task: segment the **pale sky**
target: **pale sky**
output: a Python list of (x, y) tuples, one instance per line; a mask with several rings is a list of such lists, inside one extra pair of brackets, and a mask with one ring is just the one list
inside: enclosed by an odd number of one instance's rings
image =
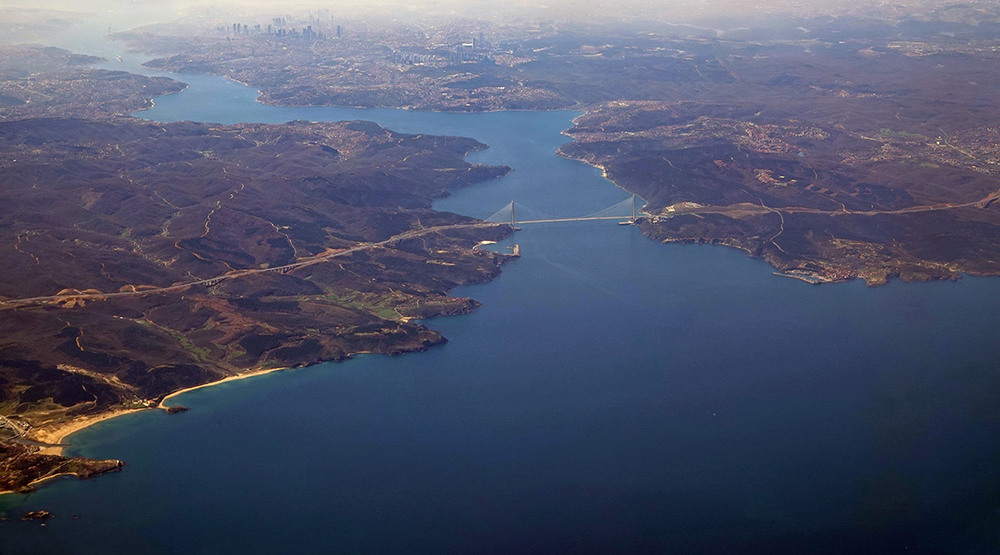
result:
[(868, 12), (874, 9), (883, 14), (892, 14), (894, 7), (911, 6), (910, 12), (941, 5), (959, 3), (967, 0), (335, 0), (291, 0), (278, 2), (272, 0), (89, 0), (85, 2), (61, 0), (5, 0), (0, 10), (16, 7), (61, 10), (89, 13), (107, 20), (108, 25), (116, 30), (124, 30), (152, 23), (168, 23), (184, 19), (194, 19), (223, 21), (233, 18), (256, 17), (262, 20), (281, 15), (300, 16), (311, 10), (326, 9), (336, 19), (389, 17), (398, 20), (425, 18), (438, 21), (450, 17), (492, 20), (512, 20), (529, 21), (548, 20), (563, 21), (569, 19), (595, 24), (611, 23), (616, 21), (658, 23), (699, 22), (722, 15), (730, 21), (720, 25), (732, 25), (732, 19), (764, 16), (774, 13), (788, 13), (806, 17), (819, 14)]

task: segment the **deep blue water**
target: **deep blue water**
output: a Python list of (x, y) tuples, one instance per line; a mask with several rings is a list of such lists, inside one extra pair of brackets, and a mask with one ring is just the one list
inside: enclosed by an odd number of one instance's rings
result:
[[(176, 401), (193, 409), (175, 417), (152, 411), (110, 421), (72, 436), (73, 454), (127, 460), (126, 471), (90, 481), (62, 480), (30, 495), (0, 497), (0, 510), (16, 515), (41, 507), (58, 515), (47, 524), (0, 521), (0, 553), (449, 552), (992, 552), (1000, 547), (1000, 344), (1000, 280), (967, 278), (955, 283), (814, 286), (772, 275), (767, 264), (722, 247), (659, 245), (614, 221), (526, 226), (512, 238), (523, 254), (495, 281), (454, 291), (484, 303), (476, 313), (428, 322), (452, 341), (425, 353), (395, 357), (374, 356), (278, 373), (189, 393)], [(438, 208), (484, 217), (512, 199), (552, 214), (582, 215), (628, 197), (592, 168), (553, 155), (575, 113), (505, 113), (470, 115), (327, 108), (277, 108), (254, 104), (255, 91), (215, 77), (182, 76), (193, 87), (179, 95), (161, 98), (143, 117), (160, 120), (261, 121), (371, 119), (398, 131), (472, 136), (491, 146), (471, 159), (515, 167), (509, 177), (467, 188), (438, 203)]]

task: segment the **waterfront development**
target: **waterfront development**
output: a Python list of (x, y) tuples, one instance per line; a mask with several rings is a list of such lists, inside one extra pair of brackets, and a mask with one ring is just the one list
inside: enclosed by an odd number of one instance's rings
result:
[[(493, 281), (456, 290), (483, 303), (477, 312), (425, 322), (448, 337), (448, 344), (402, 357), (367, 356), (198, 389), (170, 400), (192, 409), (177, 417), (149, 410), (96, 425), (70, 437), (71, 454), (126, 460), (126, 470), (94, 481), (60, 480), (32, 494), (0, 496), (0, 511), (11, 515), (41, 508), (56, 515), (42, 527), (36, 522), (0, 522), (0, 551), (85, 553), (283, 551), (437, 552), (587, 551), (816, 552), (924, 550), (988, 553), (997, 537), (996, 478), (1000, 349), (992, 332), (1000, 325), (1000, 288), (995, 277), (869, 288), (859, 281), (818, 287), (775, 277), (767, 264), (725, 247), (657, 244), (634, 228), (600, 220), (530, 225), (498, 244), (520, 246), (521, 257)], [(258, 122), (372, 120), (394, 131), (471, 137), (490, 146), (468, 160), (514, 168), (507, 176), (463, 189), (435, 203), (437, 209), (485, 219), (512, 199), (557, 218), (584, 215), (631, 198), (592, 167), (555, 155), (577, 112), (467, 114), (265, 106), (255, 102), (256, 90), (217, 77), (182, 75), (187, 91), (158, 99), (154, 108), (138, 115), (154, 121)]]

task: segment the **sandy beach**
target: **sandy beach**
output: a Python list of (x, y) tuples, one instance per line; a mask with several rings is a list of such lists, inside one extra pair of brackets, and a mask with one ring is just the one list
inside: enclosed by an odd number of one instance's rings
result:
[[(49, 444), (49, 446), (40, 448), (39, 453), (50, 455), (64, 455), (65, 448), (71, 444), (64, 444), (65, 440), (73, 434), (100, 422), (106, 421), (123, 415), (154, 409), (165, 409), (169, 408), (165, 403), (170, 399), (179, 395), (195, 390), (214, 386), (222, 383), (240, 380), (289, 369), (286, 367), (258, 370), (227, 377), (223, 379), (177, 391), (164, 397), (156, 407), (133, 409), (120, 409), (98, 414), (79, 417), (47, 427), (33, 430), (28, 439), (42, 443)], [(58, 474), (48, 475), (34, 481), (29, 485), (34, 486), (61, 476), (76, 474), (63, 472)], [(1, 491), (0, 495), (13, 492)]]
[(44, 454), (63, 455), (66, 445), (62, 445), (65, 439), (72, 434), (84, 429), (97, 423), (112, 419), (126, 414), (130, 414), (148, 409), (124, 409), (99, 414), (80, 417), (49, 427), (32, 431), (29, 439), (52, 445), (40, 449), (39, 453)]
[[(66, 445), (63, 444), (66, 438), (71, 435), (95, 424), (127, 414), (130, 414), (151, 409), (143, 408), (141, 409), (121, 409), (94, 415), (89, 415), (72, 419), (52, 426), (33, 430), (28, 439), (52, 445), (40, 449), (39, 453), (44, 454), (63, 455)], [(185, 393), (199, 389), (215, 386), (223, 383), (245, 379), (287, 369), (281, 368), (258, 370), (227, 377), (220, 380), (176, 391), (164, 397), (155, 408), (164, 409), (168, 408), (166, 402), (170, 399)]]
[(220, 380), (180, 390), (167, 395), (160, 402), (157, 408), (164, 409), (170, 408), (166, 404), (167, 401), (177, 396), (196, 390), (215, 386), (223, 383), (230, 382), (263, 375), (279, 371), (287, 370), (287, 366), (279, 368), (258, 370), (226, 377)]

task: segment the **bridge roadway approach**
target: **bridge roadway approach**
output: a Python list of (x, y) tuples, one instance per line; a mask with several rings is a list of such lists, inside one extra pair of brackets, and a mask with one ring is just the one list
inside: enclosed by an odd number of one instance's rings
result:
[[(609, 215), (610, 212), (620, 212), (627, 204), (631, 205), (632, 218), (629, 223), (635, 221), (635, 196), (610, 207), (584, 217), (570, 218), (546, 218), (519, 221), (515, 220), (513, 201), (489, 218), (483, 221), (473, 223), (444, 225), (406, 231), (379, 242), (367, 242), (339, 251), (308, 258), (289, 264), (273, 267), (232, 271), (215, 277), (178, 283), (164, 287), (144, 287), (140, 290), (131, 285), (133, 291), (121, 291), (110, 293), (97, 292), (89, 293), (81, 292), (15, 299), (0, 300), (0, 310), (15, 308), (58, 301), (81, 300), (91, 300), (96, 301), (116, 298), (180, 292), (194, 286), (213, 286), (224, 280), (240, 278), (251, 275), (272, 272), (284, 272), (319, 263), (365, 250), (392, 246), (400, 241), (429, 234), (451, 230), (498, 227), (508, 225), (514, 228), (521, 224), (531, 224), (615, 219), (620, 220), (628, 217), (621, 215)], [(496, 221), (499, 216), (502, 220)]]
[(17, 308), (29, 305), (70, 299), (97, 300), (154, 294), (181, 292), (193, 286), (212, 286), (224, 280), (239, 278), (255, 274), (270, 272), (286, 272), (290, 270), (324, 262), (328, 260), (366, 250), (390, 246), (403, 240), (443, 231), (461, 229), (499, 227), (506, 224), (487, 222), (445, 225), (407, 231), (378, 242), (361, 243), (353, 247), (280, 266), (257, 269), (238, 270), (210, 278), (174, 284), (166, 287), (147, 288), (131, 291), (108, 293), (78, 293), (3, 300), (0, 304), (0, 309)]
[[(155, 287), (108, 293), (75, 293), (4, 300), (0, 301), (0, 310), (25, 307), (30, 305), (69, 300), (90, 300), (94, 301), (145, 295), (182, 292), (194, 286), (213, 286), (224, 280), (241, 278), (251, 275), (272, 272), (284, 272), (356, 253), (361, 251), (391, 246), (403, 240), (449, 230), (499, 227), (511, 225), (508, 221), (504, 223), (490, 222), (476, 222), (478, 223), (444, 225), (406, 231), (382, 241), (364, 243), (339, 251), (318, 256), (279, 266), (257, 269), (239, 270), (209, 278), (179, 283), (164, 287)], [(614, 219), (623, 220), (622, 216), (594, 216), (574, 218), (559, 218), (519, 221), (514, 221), (515, 225)]]
[[(390, 246), (402, 240), (449, 230), (497, 227), (507, 225), (516, 229), (517, 225), (605, 220), (618, 220), (622, 223), (634, 224), (637, 219), (636, 198), (634, 195), (612, 206), (586, 216), (564, 218), (548, 217), (520, 220), (515, 219), (515, 205), (513, 201), (485, 220), (473, 223), (448, 225), (409, 230), (382, 241), (362, 243), (344, 250), (305, 259), (289, 264), (273, 267), (232, 271), (215, 277), (174, 284), (166, 287), (148, 287), (138, 290), (109, 293), (78, 293), (0, 300), (0, 310), (58, 301), (79, 300), (97, 300), (154, 294), (180, 292), (197, 285), (212, 286), (224, 280), (233, 279), (266, 272), (284, 272), (366, 250)], [(652, 221), (658, 221), (662, 217), (686, 214), (723, 214), (735, 217), (756, 213), (809, 213), (824, 214), (835, 217), (842, 215), (870, 216), (959, 209), (974, 206), (983, 210), (1000, 199), (1000, 189), (979, 200), (960, 203), (945, 203), (912, 206), (894, 210), (848, 210), (845, 205), (841, 210), (823, 210), (814, 208), (793, 206), (777, 208), (746, 203), (723, 206), (702, 206), (682, 207), (665, 216), (651, 216)], [(771, 241), (784, 231), (784, 218), (780, 230)], [(630, 208), (631, 218), (625, 214)]]

